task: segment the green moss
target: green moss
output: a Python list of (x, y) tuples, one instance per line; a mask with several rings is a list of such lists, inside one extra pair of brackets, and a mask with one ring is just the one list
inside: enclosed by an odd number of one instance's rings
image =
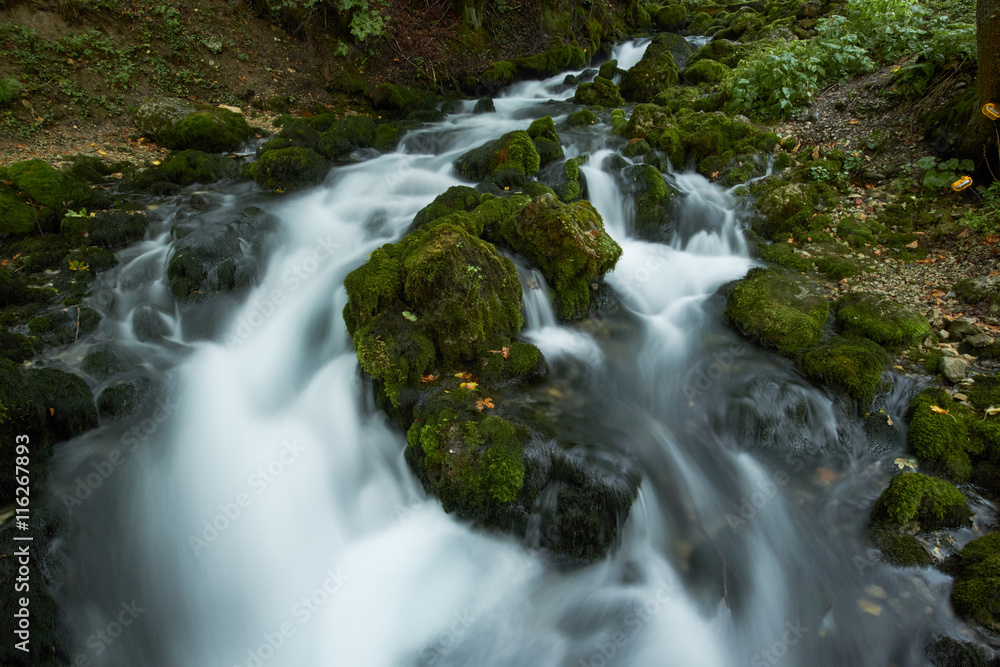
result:
[(568, 203), (578, 200), (582, 194), (582, 189), (581, 176), (579, 168), (579, 162), (577, 158), (572, 158), (564, 162), (561, 169), (560, 177), (554, 182), (550, 182), (555, 193), (561, 201)]
[(814, 345), (819, 339), (828, 316), (829, 304), (824, 298), (803, 292), (800, 283), (777, 271), (756, 268), (750, 271), (747, 277), (733, 285), (727, 296), (726, 317), (742, 334), (766, 347), (775, 349), (784, 356), (795, 357)]
[(712, 60), (704, 59), (689, 65), (684, 71), (684, 78), (688, 83), (696, 85), (704, 83), (712, 84), (722, 82), (731, 70), (723, 64)]
[(599, 75), (590, 83), (582, 83), (578, 87), (573, 100), (575, 103), (590, 106), (617, 107), (624, 106), (625, 102), (618, 87), (608, 78)]
[(816, 266), (818, 270), (832, 280), (838, 282), (843, 279), (853, 277), (861, 273), (863, 269), (854, 261), (835, 255), (830, 255), (816, 259)]
[(537, 173), (541, 163), (540, 157), (528, 133), (522, 130), (517, 130), (506, 134), (464, 154), (456, 160), (455, 167), (460, 174), (474, 181), (482, 181), (488, 178), (502, 185), (516, 185), (525, 182), (527, 177)]
[(810, 377), (841, 390), (865, 407), (869, 406), (873, 400), (883, 370), (889, 361), (889, 357), (882, 348), (867, 339), (848, 336), (834, 336), (807, 351), (802, 359), (801, 366), (804, 372)]
[(432, 203), (420, 210), (416, 215), (411, 225), (410, 230), (417, 229), (433, 221), (457, 212), (469, 212), (478, 207), (484, 198), (483, 194), (474, 189), (467, 186), (452, 186), (434, 199)]
[(777, 180), (757, 184), (752, 190), (757, 196), (757, 206), (762, 215), (753, 221), (753, 228), (760, 236), (775, 241), (783, 241), (801, 231), (814, 214), (814, 209), (819, 203), (819, 194), (812, 184), (796, 183), (787, 183)]
[(590, 303), (590, 283), (614, 268), (622, 252), (620, 246), (606, 233), (600, 216), (589, 202), (562, 204), (553, 195), (544, 195), (534, 200), (518, 213), (499, 225), (496, 233), (498, 240), (538, 266), (554, 290), (559, 317), (567, 320), (582, 317), (588, 312)]
[(320, 183), (329, 171), (329, 165), (323, 157), (309, 149), (295, 147), (266, 151), (257, 162), (248, 165), (246, 173), (264, 189), (292, 190)]
[(527, 438), (527, 429), (496, 416), (462, 418), (452, 409), (437, 410), (431, 409), (420, 415), (407, 432), (408, 445), (414, 450), (420, 467), (446, 511), (485, 508), (515, 501), (524, 483), (523, 443)]
[(600, 121), (599, 120), (595, 113), (594, 113), (588, 109), (581, 109), (569, 115), (566, 122), (568, 126), (572, 127), (577, 126), (588, 126), (596, 124)]
[(734, 67), (739, 60), (742, 53), (745, 48), (734, 42), (723, 39), (715, 39), (706, 44), (696, 51), (691, 57), (688, 63), (689, 67), (697, 62), (705, 60), (716, 61), (728, 67)]
[(477, 101), (473, 109), (473, 114), (492, 113), (496, 111), (495, 105), (492, 97), (483, 97)]
[(141, 133), (164, 147), (177, 150), (192, 149), (215, 153), (235, 150), (255, 134), (240, 114), (225, 109), (178, 99), (155, 96), (146, 100), (136, 111), (133, 118)]
[(1000, 631), (1000, 534), (993, 533), (970, 541), (958, 556), (957, 574), (951, 596), (952, 603), (957, 614), (968, 620), (978, 623), (994, 632)]
[(949, 394), (941, 389), (929, 388), (917, 395), (909, 404), (906, 416), (909, 421), (909, 429), (907, 433), (907, 443), (921, 461), (926, 461), (932, 469), (959, 483), (969, 480), (971, 472), (971, 455), (979, 453), (984, 443), (971, 441), (968, 432), (968, 422), (973, 413), (967, 408), (954, 402)]
[(499, 349), (516, 335), (522, 324), (520, 309), (521, 290), (513, 263), (499, 255), (491, 245), (480, 240), (464, 229), (441, 219), (407, 235), (399, 243), (386, 245), (373, 252), (366, 263), (348, 275), (344, 282), (350, 299), (344, 310), (344, 316), (362, 367), (375, 378), (385, 383), (390, 398), (396, 403), (403, 386), (419, 384), (420, 376), (432, 370), (437, 359), (447, 368), (485, 357), (491, 349)]
[(640, 238), (656, 241), (668, 240), (670, 230), (669, 225), (672, 216), (674, 193), (667, 185), (661, 173), (653, 166), (646, 164), (628, 166), (622, 173), (625, 179), (626, 191), (633, 196), (635, 204), (635, 233)]
[(491, 64), (480, 76), (480, 80), (486, 87), (494, 90), (498, 88), (513, 82), (517, 74), (517, 67), (514, 63), (507, 61), (499, 61)]
[(529, 343), (515, 341), (509, 347), (509, 352), (505, 367), (505, 374), (511, 377), (518, 377), (527, 376), (537, 372), (541, 364), (544, 364), (541, 353), (537, 347)]
[(775, 243), (765, 247), (761, 254), (761, 258), (765, 260), (793, 270), (799, 272), (806, 272), (812, 270), (813, 266), (812, 259), (804, 257), (798, 253), (793, 245), (786, 243)]
[(559, 44), (540, 54), (512, 59), (510, 62), (515, 66), (519, 75), (523, 78), (534, 78), (543, 79), (557, 74), (565, 70), (578, 69), (586, 66), (588, 59), (586, 54), (577, 43)]
[(684, 29), (687, 17), (687, 11), (683, 4), (673, 4), (661, 8), (653, 14), (651, 11), (651, 17), (655, 25), (659, 30), (675, 32)]
[(561, 145), (561, 141), (556, 131), (554, 122), (551, 116), (546, 116), (533, 121), (526, 132), (531, 139), (536, 151), (539, 155), (539, 164), (543, 166), (564, 157), (564, 153)]
[(967, 391), (970, 403), (980, 410), (992, 406), (1000, 407), (1000, 376), (976, 376), (974, 386)]
[(186, 186), (196, 183), (206, 184), (213, 183), (221, 178), (237, 176), (238, 169), (234, 161), (225, 159), (197, 150), (186, 150), (172, 155), (163, 161), (161, 168), (170, 181), (179, 185)]
[(388, 83), (383, 83), (374, 87), (371, 93), (373, 106), (378, 109), (400, 112), (408, 112), (422, 106), (425, 100), (425, 95), (398, 84)]
[(921, 530), (933, 530), (956, 527), (968, 524), (971, 516), (965, 497), (955, 486), (946, 481), (921, 474), (908, 472), (895, 476), (876, 502), (872, 512), (872, 522), (881, 525), (903, 525), (918, 522)]
[(898, 349), (920, 341), (930, 332), (930, 325), (924, 317), (906, 309), (899, 303), (873, 295), (859, 292), (852, 292), (844, 295), (836, 302), (835, 309), (836, 318), (846, 332), (853, 333), (870, 339), (888, 349)]
[(11, 235), (22, 235), (31, 234), (38, 231), (38, 223), (35, 210), (29, 205), (20, 199), (12, 188), (0, 183), (0, 237), (5, 237)]
[(687, 31), (688, 35), (705, 35), (712, 22), (712, 16), (706, 12), (696, 12), (692, 18), (691, 22), (688, 26)]
[(599, 69), (598, 76), (608, 81), (612, 80), (614, 76), (618, 71), (618, 62), (615, 58), (602, 63)]
[(930, 567), (933, 563), (931, 555), (918, 539), (911, 535), (897, 533), (891, 530), (881, 529), (872, 530), (872, 540), (881, 551), (884, 559), (891, 564), (900, 567)]
[[(85, 184), (57, 170), (43, 160), (34, 159), (28, 161), (13, 163), (6, 168), (7, 176), (18, 190), (52, 212), (61, 212), (73, 206), (90, 206), (107, 201), (99, 191), (93, 191)], [(23, 214), (23, 210), (15, 206), (15, 212)], [(20, 226), (25, 225), (22, 219)], [(47, 217), (39, 214), (40, 218)]]
[(620, 93), (626, 101), (645, 103), (651, 102), (657, 93), (663, 89), (678, 85), (679, 81), (678, 68), (666, 42), (657, 42), (663, 35), (657, 35), (653, 42), (649, 45), (641, 60), (626, 72), (620, 83)]

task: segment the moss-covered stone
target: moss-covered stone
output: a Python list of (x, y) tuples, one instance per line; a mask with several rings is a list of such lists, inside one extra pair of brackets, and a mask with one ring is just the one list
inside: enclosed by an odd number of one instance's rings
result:
[(836, 301), (835, 310), (836, 318), (846, 332), (866, 337), (888, 349), (898, 349), (920, 341), (930, 332), (930, 326), (925, 317), (906, 309), (898, 303), (875, 295), (858, 292), (849, 292)]
[(990, 407), (1000, 407), (1000, 376), (980, 376), (976, 378), (976, 384), (966, 392), (970, 402), (978, 409), (984, 409)]
[(648, 47), (641, 60), (626, 72), (619, 86), (622, 97), (627, 101), (643, 103), (651, 102), (660, 90), (679, 84), (678, 69), (666, 38), (661, 34), (656, 37)]
[(488, 89), (494, 91), (515, 81), (517, 74), (517, 66), (511, 62), (507, 61), (499, 61), (491, 64), (480, 76), (480, 82)]
[(492, 113), (496, 111), (494, 101), (492, 97), (484, 97), (479, 99), (474, 106), (472, 113), (475, 114)]
[(933, 562), (931, 555), (918, 539), (911, 535), (898, 533), (891, 529), (875, 528), (872, 532), (872, 541), (881, 551), (883, 559), (893, 565), (900, 567), (930, 567)]
[(747, 47), (741, 47), (738, 43), (723, 39), (714, 39), (703, 46), (694, 53), (689, 60), (688, 66), (691, 66), (700, 61), (706, 60), (715, 61), (731, 68), (735, 66), (739, 59), (743, 51)]
[(660, 30), (672, 32), (677, 32), (685, 29), (687, 18), (687, 11), (684, 5), (680, 4), (670, 4), (659, 9), (656, 13), (651, 12), (651, 17), (655, 26)]
[[(32, 212), (36, 227), (39, 220), (43, 221), (54, 213), (59, 214), (72, 207), (97, 207), (108, 202), (107, 198), (98, 190), (93, 190), (88, 185), (54, 168), (45, 161), (37, 159), (14, 163), (6, 167), (7, 178), (12, 182), (15, 188), (48, 211)], [(23, 209), (14, 206), (15, 215), (23, 214)], [(24, 225), (23, 219), (19, 224)]]
[(753, 222), (753, 228), (760, 236), (775, 241), (785, 241), (790, 236), (801, 230), (815, 213), (814, 209), (820, 202), (819, 194), (813, 184), (795, 183), (786, 183), (779, 180), (754, 187), (754, 192), (758, 195), (757, 204), (761, 216)]
[(152, 96), (142, 103), (133, 115), (133, 120), (141, 133), (153, 141), (167, 148), (179, 150), (192, 149), (213, 153), (234, 151), (255, 134), (241, 115), (227, 109), (174, 98)]
[(179, 185), (186, 186), (196, 183), (207, 184), (215, 182), (223, 178), (233, 178), (238, 174), (239, 168), (234, 160), (222, 158), (211, 154), (196, 150), (186, 150), (171, 155), (162, 163), (161, 168), (170, 181)]
[(810, 377), (843, 391), (866, 408), (872, 403), (883, 371), (890, 358), (882, 348), (868, 339), (851, 336), (835, 336), (806, 351), (801, 362), (802, 370)]
[(568, 44), (558, 44), (540, 54), (515, 58), (510, 61), (514, 66), (521, 78), (533, 78), (542, 79), (553, 76), (565, 70), (578, 69), (587, 65), (588, 59), (586, 54), (576, 42)]
[(653, 241), (665, 241), (669, 239), (671, 230), (670, 224), (672, 219), (674, 193), (667, 185), (660, 171), (651, 165), (641, 164), (627, 167), (621, 172), (625, 182), (625, 190), (632, 195), (635, 206), (635, 233), (640, 238)]
[(788, 357), (797, 357), (818, 342), (828, 316), (829, 305), (825, 298), (812, 294), (789, 276), (774, 270), (756, 268), (751, 270), (746, 277), (732, 286), (727, 294), (726, 318), (745, 336)]
[(597, 124), (600, 121), (595, 113), (588, 109), (581, 109), (569, 115), (566, 121), (567, 126), (574, 127), (588, 126)]
[(506, 134), (464, 154), (456, 160), (455, 166), (458, 173), (476, 182), (488, 180), (502, 186), (521, 185), (527, 181), (527, 177), (535, 174), (539, 171), (541, 160), (529, 134), (521, 129)]
[(0, 182), (0, 237), (27, 235), (39, 231), (38, 222), (35, 210), (18, 196), (15, 190)]
[(521, 290), (513, 263), (499, 255), (491, 245), (477, 238), (461, 227), (441, 220), (410, 233), (398, 243), (385, 245), (373, 252), (366, 263), (348, 275), (344, 282), (349, 299), (344, 311), (345, 320), (363, 369), (385, 385), (388, 395), (396, 404), (403, 386), (416, 384), (440, 362), (448, 368), (483, 357), (509, 343), (522, 327), (520, 308)]
[(554, 122), (551, 116), (545, 116), (532, 122), (527, 131), (538, 154), (540, 166), (545, 166), (564, 157), (564, 152), (562, 148), (560, 138), (556, 131)]
[(976, 622), (994, 632), (1000, 631), (1000, 533), (993, 533), (970, 541), (960, 553), (955, 564), (956, 577), (951, 596), (952, 603), (957, 614), (970, 621)]
[(262, 155), (258, 161), (247, 166), (246, 173), (258, 183), (262, 188), (274, 190), (293, 190), (321, 183), (330, 169), (330, 165), (321, 155), (307, 148), (292, 147), (268, 151)]
[(580, 199), (583, 193), (584, 179), (579, 167), (579, 161), (576, 157), (560, 163), (555, 163), (541, 172), (539, 176), (540, 182), (549, 186), (562, 202), (570, 203)]
[(602, 63), (599, 69), (598, 76), (606, 80), (611, 81), (615, 75), (619, 72), (618, 67), (618, 62), (615, 58)]
[(916, 523), (919, 530), (933, 530), (958, 527), (970, 523), (971, 512), (963, 495), (955, 486), (944, 480), (912, 472), (907, 472), (894, 477), (876, 502), (872, 512), (872, 522), (878, 525), (903, 526)]
[(907, 443), (921, 461), (926, 462), (931, 469), (959, 483), (968, 481), (971, 474), (971, 456), (982, 452), (983, 443), (969, 438), (968, 422), (972, 416), (971, 410), (953, 401), (950, 395), (941, 389), (929, 388), (917, 395), (909, 404), (906, 415), (909, 422), (909, 429), (907, 433)]
[(123, 248), (144, 238), (148, 222), (147, 216), (143, 212), (101, 211), (92, 217), (80, 216), (66, 216), (60, 225), (61, 233), (74, 242), (87, 242), (103, 248), (112, 249)]
[(625, 102), (617, 86), (609, 79), (599, 75), (590, 83), (583, 83), (579, 85), (573, 99), (574, 103), (590, 106), (617, 107), (623, 106)]
[(398, 84), (388, 83), (383, 83), (374, 87), (371, 93), (372, 104), (377, 109), (404, 113), (408, 113), (421, 107), (425, 104), (427, 95)]
[(684, 71), (684, 77), (687, 82), (694, 85), (705, 83), (712, 84), (721, 82), (731, 70), (723, 64), (712, 60), (704, 59), (689, 65)]
[(696, 13), (691, 17), (691, 21), (687, 28), (687, 33), (690, 35), (705, 35), (713, 20), (712, 16), (709, 13), (702, 11)]
[(590, 306), (590, 283), (614, 268), (622, 252), (621, 248), (605, 231), (600, 215), (588, 201), (562, 205), (553, 195), (544, 195), (537, 198), (499, 226), (496, 233), (497, 238), (513, 250), (538, 266), (556, 294), (556, 305), (559, 317), (569, 320), (585, 316)]

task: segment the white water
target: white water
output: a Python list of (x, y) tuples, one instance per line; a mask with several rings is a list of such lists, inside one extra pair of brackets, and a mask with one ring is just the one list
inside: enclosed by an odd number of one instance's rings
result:
[[(401, 237), (417, 211), (457, 181), (449, 166), (460, 153), (553, 111), (543, 104), (565, 75), (519, 84), (496, 102), (497, 114), (459, 115), (408, 136), (399, 152), (333, 171), (326, 185), (266, 206), (280, 218), (278, 241), (260, 286), (229, 317), (218, 342), (196, 342), (182, 334), (162, 280), (118, 297), (118, 314), (127, 322), (135, 308), (154, 306), (165, 314), (175, 346), (158, 347), (118, 332), (123, 343), (152, 360), (187, 355), (164, 384), (178, 406), (109, 485), (114, 494), (81, 510), (74, 579), (81, 592), (68, 601), (80, 639), (106, 624), (121, 600), (135, 600), (147, 610), (133, 628), (102, 654), (87, 654), (98, 665), (154, 664), (162, 667), (400, 665), (554, 666), (775, 664), (760, 654), (785, 640), (788, 624), (800, 622), (810, 630), (781, 646), (783, 665), (885, 664), (893, 647), (876, 643), (888, 630), (853, 608), (861, 588), (848, 553), (798, 513), (776, 471), (741, 449), (754, 441), (745, 430), (725, 427), (731, 405), (761, 422), (774, 409), (777, 420), (801, 405), (820, 417), (803, 428), (819, 449), (836, 450), (836, 417), (827, 398), (772, 363), (762, 373), (766, 380), (797, 388), (794, 398), (758, 408), (740, 400), (752, 383), (745, 368), (768, 363), (717, 326), (718, 309), (706, 305), (711, 294), (750, 267), (733, 196), (693, 174), (669, 175), (679, 193), (677, 232), (670, 246), (629, 237), (630, 206), (597, 151), (584, 169), (591, 200), (625, 253), (608, 281), (639, 326), (636, 340), (611, 354), (601, 347), (613, 343), (558, 324), (543, 290), (526, 291), (527, 336), (562, 365), (582, 364), (596, 372), (583, 388), (595, 410), (578, 418), (606, 425), (607, 447), (630, 453), (644, 478), (616, 555), (586, 568), (560, 569), (510, 536), (482, 533), (457, 521), (424, 495), (403, 461), (404, 438), (373, 405), (340, 315), (346, 299), (342, 279), (377, 246)], [(726, 368), (710, 388), (691, 391), (693, 373), (714, 358)], [(842, 643), (816, 629), (831, 607), (851, 636)], [(166, 264), (167, 235), (141, 249), (135, 263)], [(767, 500), (739, 527), (726, 518), (760, 494)], [(628, 44), (615, 53), (623, 69), (641, 56), (642, 44)], [(250, 199), (245, 192), (225, 197), (223, 211), (236, 212)], [(112, 444), (120, 433), (111, 428), (93, 437)], [(563, 133), (568, 155), (579, 149), (571, 132)], [(126, 265), (120, 280), (136, 280)]]

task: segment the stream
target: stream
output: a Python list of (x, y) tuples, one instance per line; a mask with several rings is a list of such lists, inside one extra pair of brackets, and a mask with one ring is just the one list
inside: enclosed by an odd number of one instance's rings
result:
[[(889, 476), (888, 462), (905, 450), (903, 429), (870, 429), (847, 401), (801, 377), (787, 361), (747, 343), (723, 325), (721, 287), (754, 266), (741, 233), (746, 214), (741, 198), (693, 173), (676, 171), (664, 176), (679, 193), (673, 239), (668, 245), (634, 237), (634, 206), (611, 157), (625, 145), (605, 123), (575, 129), (559, 125), (576, 107), (563, 75), (514, 85), (495, 98), (496, 113), (472, 115), (473, 101), (442, 121), (406, 134), (397, 151), (336, 167), (321, 187), (268, 198), (249, 184), (221, 183), (201, 189), (199, 207), (188, 206), (193, 190), (161, 204), (146, 241), (120, 252), (120, 266), (100, 275), (91, 302), (105, 317), (93, 340), (70, 347), (59, 359), (72, 369), (91, 344), (111, 344), (149, 391), (146, 412), (109, 423), (60, 448), (52, 467), (53, 491), (60, 498), (105, 461), (114, 467), (90, 496), (72, 508), (72, 533), (57, 545), (68, 569), (58, 598), (89, 664), (126, 667), (395, 666), (536, 666), (923, 665), (927, 634), (958, 632), (947, 602), (950, 579), (932, 569), (899, 569), (880, 564), (865, 537), (867, 513)], [(587, 566), (566, 567), (519, 538), (470, 528), (426, 496), (404, 461), (405, 437), (377, 408), (343, 324), (344, 278), (376, 248), (401, 237), (418, 211), (459, 180), (451, 163), (468, 150), (548, 114), (554, 117), (567, 157), (591, 155), (583, 168), (587, 196), (625, 253), (607, 279), (630, 326), (611, 330), (556, 320), (540, 274), (521, 264), (527, 337), (549, 360), (551, 378), (574, 387), (576, 440), (584, 455), (625, 460), (641, 475), (640, 490), (613, 556)], [(204, 235), (232, 224), (252, 204), (268, 222), (248, 251), (259, 270), (258, 285), (239, 298), (225, 295), (183, 310), (175, 303), (164, 275), (179, 226)], [(913, 388), (897, 376), (895, 389), (878, 404), (898, 426)], [(640, 59), (646, 40), (618, 45), (613, 56), (625, 70)], [(131, 621), (112, 638), (106, 631), (125, 608)]]

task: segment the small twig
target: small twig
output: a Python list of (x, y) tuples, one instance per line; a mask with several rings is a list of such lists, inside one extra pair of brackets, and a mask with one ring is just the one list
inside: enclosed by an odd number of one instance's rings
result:
[(74, 338), (74, 343), (77, 342), (78, 337), (80, 329), (80, 319), (81, 313), (80, 308), (78, 305), (77, 307), (76, 330)]

